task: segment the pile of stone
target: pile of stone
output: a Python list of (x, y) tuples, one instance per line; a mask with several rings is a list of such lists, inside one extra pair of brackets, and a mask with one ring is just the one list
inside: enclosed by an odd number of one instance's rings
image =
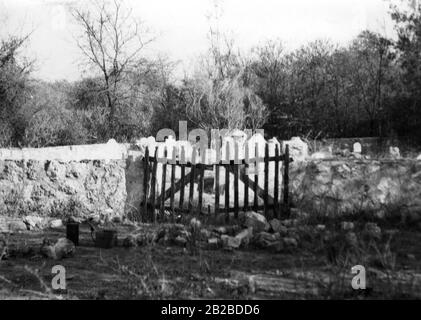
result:
[(277, 252), (288, 250), (298, 247), (299, 242), (299, 238), (296, 227), (300, 219), (306, 219), (308, 215), (298, 210), (293, 210), (291, 215), (292, 219), (284, 220), (273, 219), (268, 222), (266, 218), (261, 214), (253, 211), (246, 212), (239, 220), (239, 224), (222, 226), (211, 228), (202, 227), (201, 223), (197, 219), (193, 219), (188, 227), (181, 224), (170, 224), (161, 226), (157, 231), (146, 234), (142, 232), (130, 234), (123, 241), (123, 247), (129, 247), (142, 246), (148, 244), (157, 243), (163, 245), (173, 245), (183, 247), (198, 247), (210, 249), (218, 249), (233, 250), (250, 246)]
[(63, 227), (63, 223), (62, 219), (59, 219), (44, 217), (28, 215), (23, 217), (8, 217), (6, 216), (0, 217), (0, 232), (5, 233), (12, 233), (26, 231), (42, 230), (44, 229), (51, 228), (55, 229)]

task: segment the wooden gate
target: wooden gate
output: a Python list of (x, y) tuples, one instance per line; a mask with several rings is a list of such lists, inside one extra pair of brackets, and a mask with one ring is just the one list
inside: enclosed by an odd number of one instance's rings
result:
[[(203, 201), (205, 172), (213, 172), (214, 210), (215, 217), (221, 213), (225, 213), (228, 222), (231, 211), (236, 219), (240, 211), (263, 211), (267, 218), (280, 216), (289, 214), (289, 163), (293, 160), (289, 156), (289, 148), (286, 144), (285, 154), (280, 154), (279, 146), (275, 145), (275, 156), (269, 156), (269, 144), (265, 145), (264, 157), (258, 158), (258, 147), (256, 143), (255, 158), (247, 160), (243, 159), (226, 161), (221, 160), (211, 164), (206, 164), (197, 161), (197, 149), (193, 147), (191, 159), (187, 160), (184, 147), (181, 148), (181, 152), (173, 151), (172, 159), (167, 158), (167, 150), (165, 146), (163, 158), (158, 158), (158, 147), (151, 156), (149, 149), (145, 149), (144, 164), (144, 198), (141, 203), (142, 221), (156, 221), (169, 214), (173, 220), (175, 216), (184, 213), (194, 214), (211, 213), (210, 204), (204, 210)], [(269, 164), (274, 162), (273, 196), (269, 192)], [(233, 176), (233, 206), (230, 205), (230, 175)], [(264, 167), (263, 188), (259, 183), (259, 165)], [(240, 180), (243, 184), (243, 206), (239, 205), (240, 199), (239, 184)], [(280, 163), (283, 163), (281, 191), (279, 181), (280, 177)], [(197, 205), (194, 205), (195, 193), (194, 186), (197, 182)], [(229, 145), (227, 144), (225, 159), (230, 159), (229, 152)], [(185, 203), (185, 191), (188, 184), (188, 203)], [(235, 145), (235, 159), (238, 159), (238, 145)], [(176, 168), (180, 168), (180, 177), (176, 179)], [(161, 179), (160, 190), (157, 190), (157, 179)], [(249, 200), (249, 190), (253, 190), (253, 199)], [(248, 158), (248, 147), (246, 143), (245, 158)], [(158, 178), (158, 166), (161, 166), (161, 174)], [(255, 173), (249, 172), (254, 164)], [(177, 192), (179, 193), (177, 205), (175, 200)], [(167, 171), (170, 176), (168, 188)], [(226, 197), (221, 206), (221, 197)], [(259, 204), (259, 198), (263, 201), (263, 205)], [(220, 174), (223, 167), (223, 175)]]

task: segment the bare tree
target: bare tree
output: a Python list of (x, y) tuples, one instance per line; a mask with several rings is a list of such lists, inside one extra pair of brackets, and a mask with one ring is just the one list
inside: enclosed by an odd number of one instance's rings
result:
[(142, 57), (143, 50), (153, 39), (143, 23), (134, 17), (132, 9), (123, 6), (122, 1), (114, 0), (111, 2), (105, 2), (97, 0), (90, 1), (90, 8), (86, 9), (76, 8), (72, 8), (72, 14), (78, 25), (82, 28), (83, 32), (77, 41), (78, 46), (90, 65), (100, 72), (103, 79), (103, 92), (106, 96), (108, 111), (109, 132), (111, 136), (115, 131), (116, 112), (118, 107), (123, 105), (123, 101), (127, 96), (127, 85), (122, 85), (128, 72), (135, 68), (145, 60)]

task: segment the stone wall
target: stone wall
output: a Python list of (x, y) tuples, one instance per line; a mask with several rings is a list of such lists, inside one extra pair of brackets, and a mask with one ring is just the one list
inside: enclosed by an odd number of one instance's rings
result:
[(127, 197), (126, 178), (126, 161), (122, 160), (103, 161), (99, 160), (76, 161), (64, 162), (54, 160), (50, 161), (26, 160), (15, 161), (9, 160), (0, 160), (0, 212), (10, 215), (29, 214), (60, 216), (68, 213), (72, 206), (82, 215), (93, 213), (107, 213), (111, 215), (123, 215)]
[(105, 144), (40, 148), (6, 149), (0, 149), (0, 214), (14, 215), (21, 214), (54, 215), (66, 215), (70, 210), (83, 215), (103, 213), (110, 215), (121, 215), (134, 208), (138, 208), (143, 194), (143, 170), (140, 163), (141, 153), (130, 149), (130, 144), (118, 144), (115, 140), (111, 140)]
[[(67, 213), (72, 205), (77, 207), (84, 215), (92, 213), (106, 213), (112, 215), (121, 215), (130, 211), (138, 211), (143, 197), (143, 180), (142, 151), (131, 150), (129, 146), (112, 142), (101, 145), (80, 146), (34, 149), (0, 149), (0, 214), (17, 214), (62, 215)], [(317, 160), (295, 161), (291, 164), (290, 177), (290, 189), (294, 205), (314, 211), (330, 214), (383, 209), (391, 207), (421, 208), (421, 160), (360, 160), (347, 158), (338, 160)], [(274, 168), (270, 167), (270, 193), (273, 194), (273, 173)], [(250, 189), (249, 197), (253, 197)], [(258, 179), (263, 184), (264, 179)]]
[(293, 201), (297, 206), (322, 213), (330, 214), (356, 212), (371, 210), (383, 210), (395, 208), (407, 208), (416, 210), (421, 209), (421, 161), (413, 160), (354, 160), (326, 160), (298, 162), (292, 164), (290, 180), (290, 185)]

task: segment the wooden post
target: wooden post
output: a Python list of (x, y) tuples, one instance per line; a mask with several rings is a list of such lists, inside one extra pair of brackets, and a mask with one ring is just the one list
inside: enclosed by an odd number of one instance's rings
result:
[(167, 147), (164, 147), (164, 157), (162, 167), (162, 178), (161, 193), (160, 197), (161, 203), (160, 214), (161, 212), (161, 217), (164, 217), (165, 215), (165, 210), (164, 212), (165, 206), (165, 196), (166, 180), (167, 160)]
[(285, 153), (284, 164), (283, 188), (283, 203), (287, 214), (289, 217), (289, 146), (290, 145), (286, 144)]
[(174, 206), (174, 199), (175, 195), (174, 193), (175, 185), (175, 181), (176, 155), (176, 150), (174, 146), (172, 149), (173, 150), (172, 157), (171, 172), (170, 197), (171, 217), (171, 218), (173, 222), (175, 217)]
[(219, 212), (220, 198), (219, 184), (220, 174), (219, 163), (216, 163), (215, 166), (215, 217), (217, 216)]
[(199, 168), (200, 172), (199, 170), (200, 175), (199, 177), (198, 194), (199, 192), (198, 203), (199, 213), (202, 213), (203, 194), (204, 182), (204, 171), (205, 165), (204, 163), (200, 163)]
[(193, 212), (193, 202), (194, 188), (194, 184), (196, 165), (196, 147), (193, 147), (191, 158), (191, 175), (190, 179), (189, 198), (188, 209), (191, 215)]
[(143, 210), (142, 221), (145, 222), (147, 218), (148, 214), (148, 204), (149, 184), (149, 149), (150, 148), (146, 147), (144, 161), (145, 169), (144, 167), (145, 172), (144, 181), (144, 206)]
[[(248, 211), (249, 184), (249, 180), (247, 179), (245, 179), (244, 184), (244, 211)], [(248, 173), (249, 167), (249, 151), (248, 142), (246, 142), (245, 147), (245, 172), (248, 177), (249, 171)]]
[(264, 176), (264, 215), (267, 219), (268, 217), (268, 194), (269, 174), (269, 147), (268, 143), (266, 143), (265, 148), (264, 171), (265, 169)]
[(234, 215), (235, 219), (238, 219), (239, 207), (239, 194), (238, 192), (239, 176), (238, 172), (239, 166), (236, 162), (240, 161), (239, 160), (239, 149), (238, 144), (239, 143), (235, 142), (235, 148), (234, 167)]
[(230, 157), (229, 147), (229, 143), (227, 140), (226, 149), (226, 155), (228, 162), (229, 163), (225, 165), (225, 205), (226, 217), (226, 221), (229, 222), (229, 201), (230, 196), (229, 192), (230, 178), (229, 173), (230, 163), (229, 165)]
[(152, 176), (151, 189), (152, 209), (152, 214), (151, 218), (153, 222), (156, 222), (156, 215), (155, 211), (156, 205), (156, 178), (158, 161), (157, 160), (158, 152), (158, 148), (155, 148)]
[(275, 147), (275, 171), (274, 190), (274, 207), (273, 212), (274, 210), (274, 216), (279, 219), (279, 206), (278, 202), (279, 192), (279, 160), (280, 162), (279, 155), (279, 147), (277, 144)]
[(255, 175), (253, 193), (254, 191), (254, 210), (257, 211), (258, 209), (258, 193), (257, 189), (259, 181), (258, 170), (259, 165), (260, 163), (258, 153), (258, 145), (256, 142), (255, 149), (255, 171)]
[(179, 204), (179, 208), (182, 212), (183, 209), (185, 185), (185, 164), (186, 160), (185, 155), (185, 149), (183, 145), (181, 148), (181, 154), (180, 158), (181, 166), (181, 180), (180, 178), (181, 184), (180, 195)]

